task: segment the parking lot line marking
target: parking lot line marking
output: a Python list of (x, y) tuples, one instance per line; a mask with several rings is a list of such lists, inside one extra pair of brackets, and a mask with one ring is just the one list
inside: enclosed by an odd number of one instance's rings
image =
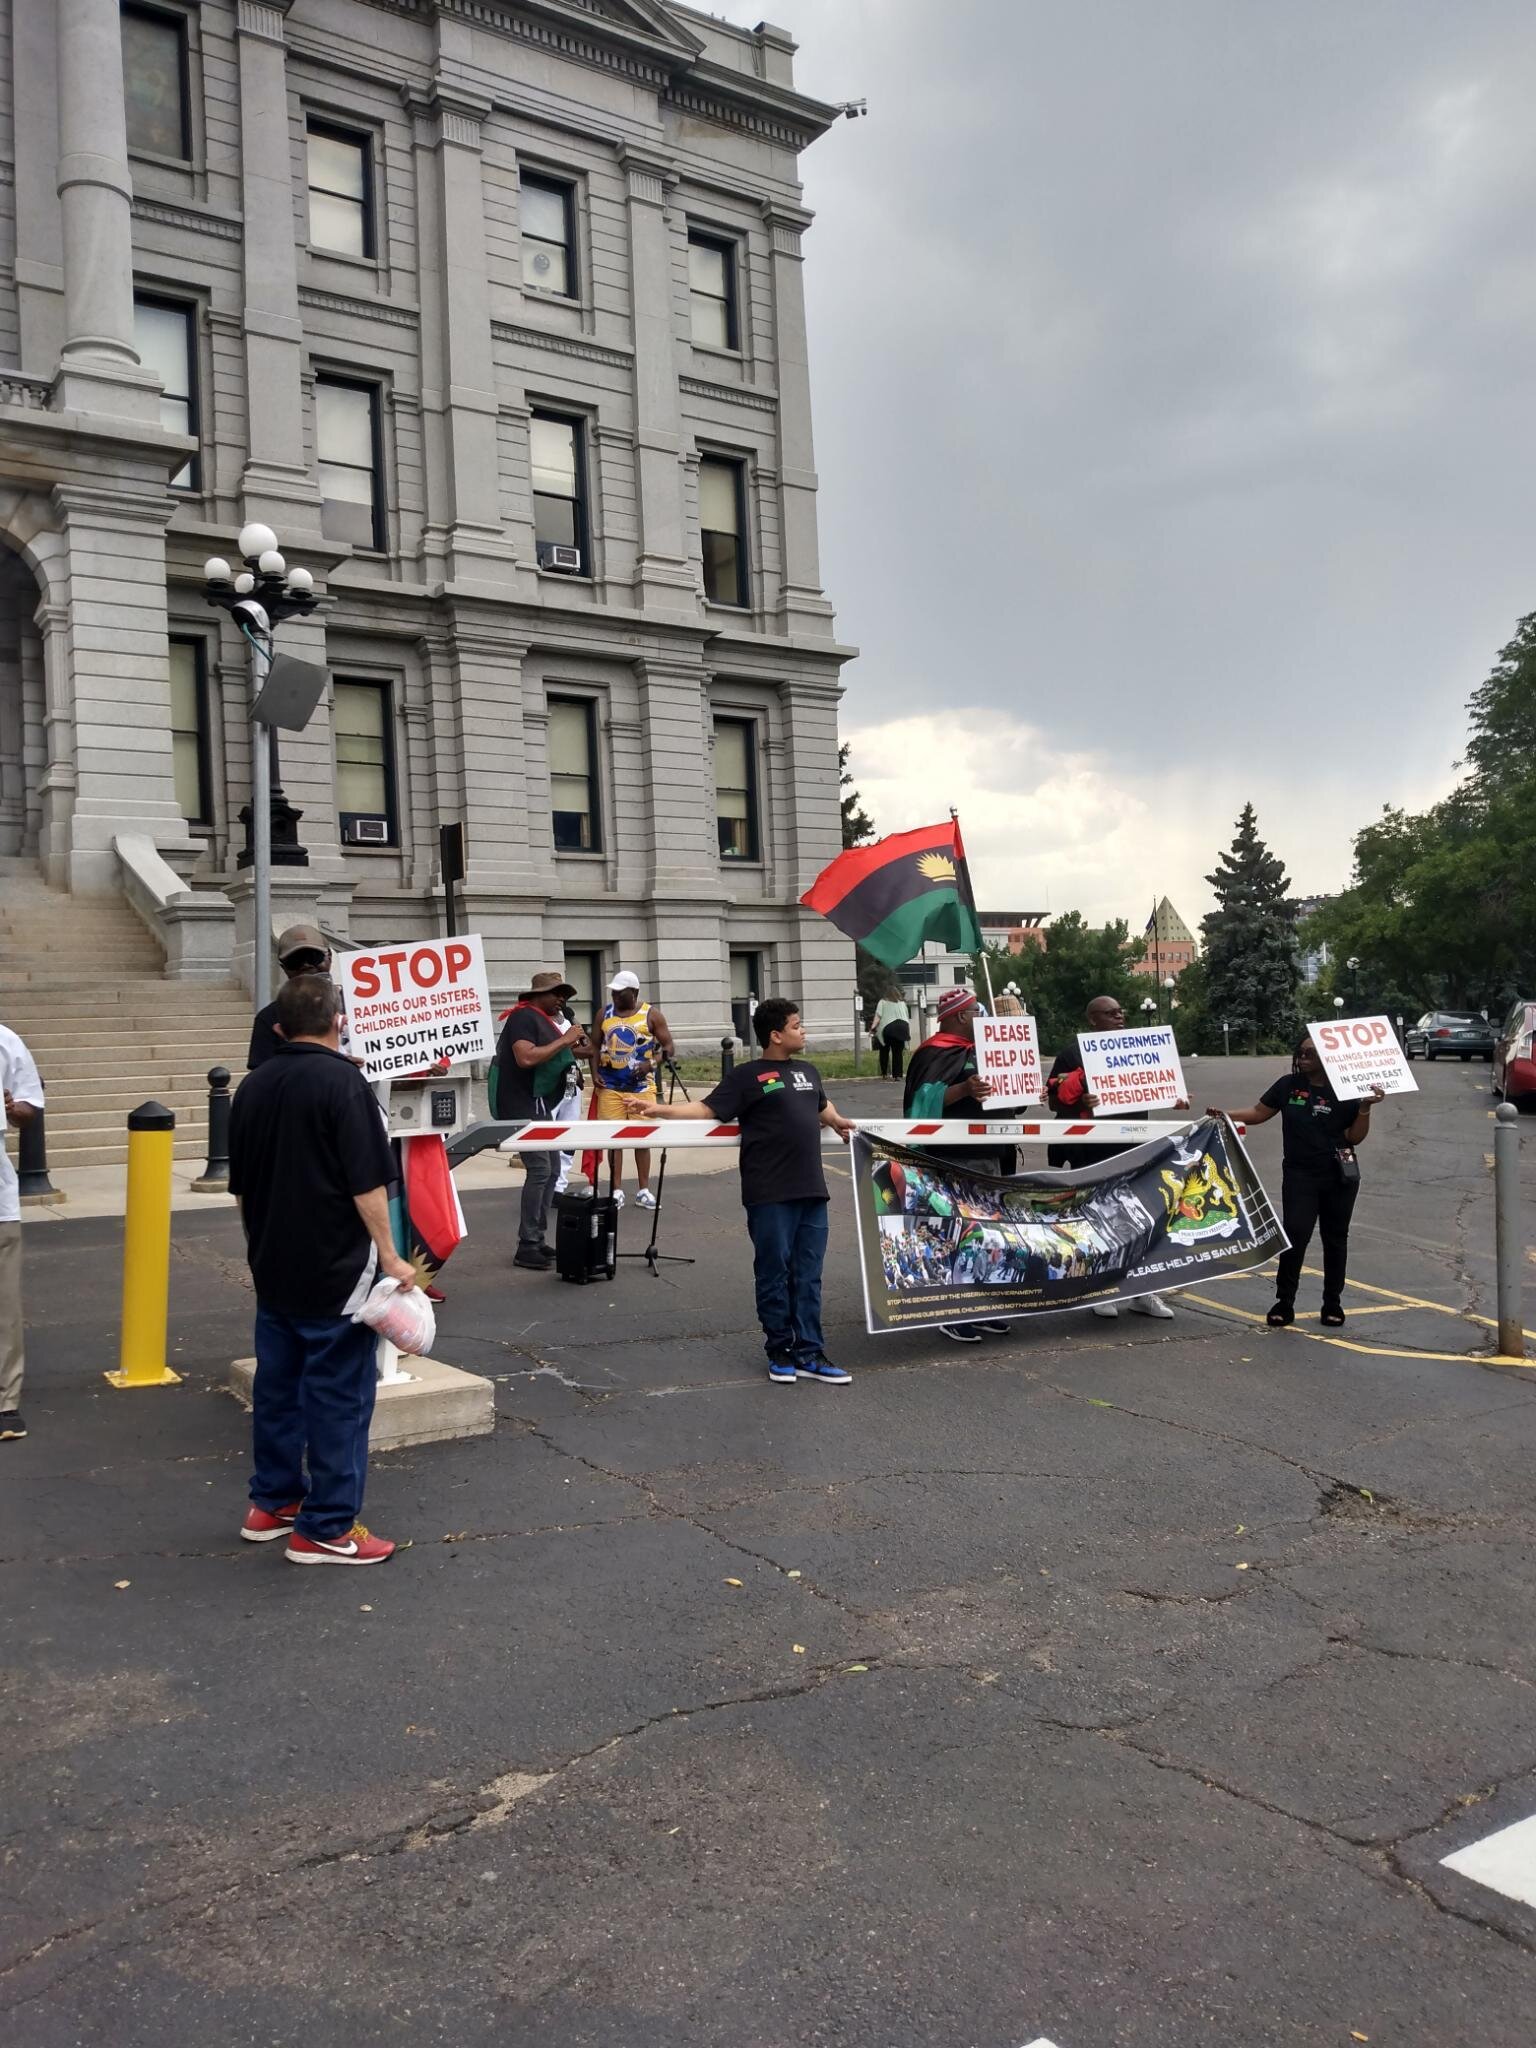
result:
[(1364, 1316), (1379, 1316), (1392, 1314), (1413, 1312), (1415, 1304), (1403, 1302), (1379, 1304), (1362, 1308), (1353, 1307), (1348, 1311), (1352, 1321)]
[[(1389, 1297), (1405, 1306), (1430, 1310), (1472, 1321), (1489, 1328), (1497, 1328), (1497, 1319), (1463, 1308), (1410, 1295), (1398, 1290), (1383, 1287), (1351, 1279), (1348, 1283), (1350, 1288)], [(1313, 1277), (1322, 1277), (1321, 1269), (1304, 1266), (1303, 1272)], [(1536, 1338), (1536, 1331), (1527, 1329), (1522, 1333), (1528, 1338)]]
[(1536, 1815), (1503, 1828), (1442, 1860), (1442, 1865), (1524, 1904), (1536, 1906)]
[[(1483, 1365), (1499, 1365), (1536, 1370), (1536, 1360), (1481, 1352), (1446, 1353), (1410, 1348), (1385, 1347), (1362, 1344), (1291, 1324), (1277, 1334), (1299, 1337), (1359, 1354), (1391, 1358)], [(1179, 1295), (1193, 1304), (1207, 1307), (1229, 1317), (1262, 1326), (1266, 1321), (1265, 1315), (1180, 1288)]]

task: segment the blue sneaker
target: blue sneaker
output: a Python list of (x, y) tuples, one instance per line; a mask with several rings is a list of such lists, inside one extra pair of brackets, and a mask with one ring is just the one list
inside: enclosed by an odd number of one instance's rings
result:
[(794, 1383), (797, 1377), (797, 1369), (792, 1361), (780, 1359), (769, 1360), (768, 1376), (772, 1382), (790, 1384)]
[(849, 1384), (853, 1376), (846, 1370), (835, 1365), (824, 1357), (817, 1357), (814, 1361), (796, 1366), (797, 1375), (830, 1384)]

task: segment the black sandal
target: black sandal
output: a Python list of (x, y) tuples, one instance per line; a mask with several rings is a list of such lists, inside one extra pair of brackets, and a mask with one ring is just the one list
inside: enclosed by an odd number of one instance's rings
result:
[(1346, 1319), (1344, 1310), (1338, 1302), (1325, 1302), (1321, 1308), (1319, 1321), (1326, 1327), (1338, 1328), (1343, 1326)]
[(1294, 1322), (1294, 1304), (1278, 1298), (1267, 1314), (1266, 1321), (1271, 1328), (1278, 1328), (1288, 1326)]

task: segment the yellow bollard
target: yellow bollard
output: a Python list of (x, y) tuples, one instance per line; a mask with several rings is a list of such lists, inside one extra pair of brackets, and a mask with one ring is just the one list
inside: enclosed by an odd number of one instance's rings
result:
[(119, 1369), (104, 1373), (109, 1382), (120, 1388), (180, 1384), (180, 1377), (166, 1365), (174, 1113), (156, 1102), (147, 1102), (127, 1116), (129, 1130), (120, 1355)]

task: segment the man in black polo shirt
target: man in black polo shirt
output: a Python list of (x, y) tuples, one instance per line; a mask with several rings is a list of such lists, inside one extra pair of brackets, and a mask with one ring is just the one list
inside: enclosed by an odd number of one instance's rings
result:
[(827, 1100), (817, 1068), (797, 1057), (807, 1045), (797, 1005), (785, 998), (768, 998), (754, 1012), (753, 1028), (765, 1057), (737, 1065), (703, 1101), (662, 1104), (638, 1098), (625, 1099), (625, 1114), (638, 1119), (695, 1119), (739, 1124), (741, 1193), (754, 1250), (756, 1309), (764, 1334), (769, 1379), (782, 1384), (804, 1378), (847, 1385), (852, 1375), (826, 1358), (821, 1320), (822, 1273), (828, 1234), (828, 1191), (821, 1159), (821, 1129), (827, 1126), (846, 1141), (856, 1127)]
[(243, 1082), (231, 1109), (229, 1187), (239, 1200), (256, 1297), (252, 1501), (240, 1534), (253, 1543), (288, 1537), (286, 1556), (295, 1563), (365, 1565), (385, 1562), (396, 1548), (359, 1524), (376, 1382), (376, 1340), (370, 1328), (351, 1320), (382, 1273), (410, 1289), (415, 1273), (394, 1247), (387, 1202), (393, 1162), (383, 1114), (362, 1072), (339, 1051), (342, 993), (328, 977), (309, 973), (288, 980), (276, 1000), (279, 1049)]

